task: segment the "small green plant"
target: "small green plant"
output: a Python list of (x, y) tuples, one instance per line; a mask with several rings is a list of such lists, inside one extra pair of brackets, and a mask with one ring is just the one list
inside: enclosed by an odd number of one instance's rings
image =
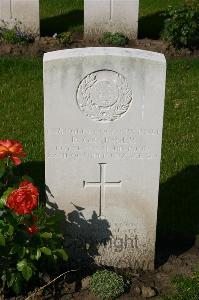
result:
[(64, 32), (59, 34), (58, 33), (57, 37), (63, 45), (67, 45), (72, 43), (73, 41), (73, 37), (71, 32)]
[(117, 33), (105, 32), (100, 39), (100, 43), (102, 44), (116, 46), (122, 46), (122, 47), (126, 45), (127, 43), (128, 45), (128, 38), (124, 35), (121, 33), (115, 32)]
[(22, 44), (26, 44), (34, 41), (34, 37), (30, 34), (24, 32), (20, 29), (20, 25), (18, 24), (15, 25), (14, 28), (10, 29), (8, 29), (6, 24), (4, 21), (3, 27), (0, 28), (0, 40), (13, 44), (18, 44), (16, 43)]
[(114, 272), (107, 270), (100, 270), (93, 274), (91, 278), (90, 289), (95, 296), (97, 296), (101, 299), (114, 299), (119, 296), (125, 292), (125, 284), (124, 280), (122, 276), (117, 274)]
[(165, 18), (166, 17), (164, 29), (161, 34), (161, 37), (165, 40), (169, 42), (176, 48), (180, 48), (187, 47), (191, 49), (199, 47), (199, 4), (198, 0), (188, 0), (185, 4), (178, 8), (170, 7), (164, 14)]
[(179, 275), (181, 276), (176, 276), (172, 281), (172, 283), (175, 287), (175, 293), (171, 296), (167, 296), (162, 299), (167, 300), (198, 300), (199, 298), (199, 273), (197, 272), (190, 277), (186, 276)]

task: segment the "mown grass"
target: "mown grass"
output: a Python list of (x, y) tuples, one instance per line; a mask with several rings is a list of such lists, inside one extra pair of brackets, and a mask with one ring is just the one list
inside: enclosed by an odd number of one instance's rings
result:
[(41, 31), (42, 35), (51, 35), (55, 33), (58, 33), (66, 31), (79, 32), (83, 32), (83, 14), (84, 0), (40, 0), (40, 11), (41, 27)]
[[(168, 236), (169, 235), (184, 235), (195, 234), (199, 232), (199, 152), (198, 142), (199, 132), (199, 124), (198, 120), (199, 112), (199, 104), (197, 95), (198, 91), (199, 71), (199, 59), (194, 58), (192, 59), (186, 59), (172, 60), (168, 61), (167, 84), (166, 95), (163, 140), (159, 205), (158, 220), (158, 235)], [(22, 141), (29, 155), (24, 161), (31, 161), (20, 168), (27, 170), (36, 180), (40, 185), (44, 184), (44, 152), (43, 107), (42, 76), (42, 59), (36, 59), (32, 60), (24, 59), (5, 58), (0, 60), (0, 74), (1, 126), (0, 139), (17, 139)]]
[(44, 146), (43, 123), (43, 109), (42, 86), (42, 63), (41, 59), (36, 60), (18, 59), (6, 59), (0, 58), (0, 108), (1, 116), (0, 139), (10, 139), (21, 140), (28, 155), (24, 161), (28, 161), (27, 165), (20, 166), (21, 171), (26, 173), (34, 177), (36, 182), (41, 188), (43, 191), (44, 179), (44, 169), (41, 167), (45, 165), (40, 161), (44, 161)]
[(174, 236), (187, 236), (194, 235), (199, 232), (199, 221), (198, 217), (199, 211), (199, 186), (198, 182), (199, 174), (199, 119), (198, 84), (199, 76), (199, 59), (183, 59), (179, 60), (171, 60), (168, 62), (166, 95), (163, 138), (160, 193), (159, 198), (158, 225), (158, 234), (165, 237)]

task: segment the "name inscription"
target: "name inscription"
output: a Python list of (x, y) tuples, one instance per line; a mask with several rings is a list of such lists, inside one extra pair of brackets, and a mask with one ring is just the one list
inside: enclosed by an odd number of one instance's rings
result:
[[(51, 128), (46, 131), (46, 137), (52, 136), (58, 137), (59, 142), (55, 143), (51, 151), (48, 151), (47, 156), (48, 159), (92, 160), (110, 159), (117, 160), (127, 159), (131, 160), (140, 159), (155, 159), (159, 156), (153, 149), (153, 145), (157, 137), (161, 132), (157, 129), (122, 129), (118, 130), (100, 129), (64, 128)], [(62, 142), (60, 142), (60, 137), (63, 137)]]

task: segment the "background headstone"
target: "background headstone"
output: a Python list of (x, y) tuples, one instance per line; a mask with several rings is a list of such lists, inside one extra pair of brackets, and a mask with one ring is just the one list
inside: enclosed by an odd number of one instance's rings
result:
[(35, 36), (39, 35), (40, 31), (40, 26), (39, 5), (39, 0), (0, 0), (0, 27), (6, 27), (10, 29), (16, 26), (22, 30), (22, 31)]
[(137, 39), (138, 24), (139, 0), (84, 0), (84, 30), (85, 38), (90, 40), (99, 38), (104, 32), (118, 32), (122, 33), (130, 39)]
[(90, 245), (90, 254), (95, 256), (97, 262), (103, 264), (122, 268), (127, 267), (147, 269), (153, 268), (155, 244), (161, 150), (165, 81), (166, 65), (164, 55), (146, 51), (131, 49), (107, 48), (87, 48), (58, 51), (44, 54), (45, 141), (45, 157), (47, 194), (50, 202), (56, 204), (60, 210), (65, 212), (68, 217), (68, 222), (65, 229), (69, 236), (80, 243), (70, 242), (73, 249), (71, 253), (80, 257), (78, 252)]

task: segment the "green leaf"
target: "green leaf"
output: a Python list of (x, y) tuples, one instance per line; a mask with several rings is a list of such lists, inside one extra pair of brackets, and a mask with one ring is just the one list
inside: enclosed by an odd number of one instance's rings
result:
[(0, 198), (0, 208), (3, 208), (5, 206), (5, 202), (3, 198)]
[(64, 261), (68, 261), (68, 256), (64, 249), (56, 249), (54, 252), (58, 254), (60, 258), (61, 257)]
[(21, 272), (27, 265), (27, 260), (25, 259), (22, 260), (17, 263), (17, 270)]
[(22, 270), (22, 274), (25, 280), (28, 281), (29, 281), (33, 274), (32, 269), (30, 266), (26, 265), (27, 266), (24, 266)]
[(10, 237), (13, 236), (14, 231), (14, 227), (13, 226), (9, 224), (9, 227), (7, 232)]
[(0, 165), (0, 177), (1, 179), (4, 175), (5, 171), (5, 167), (1, 164)]
[(41, 253), (40, 249), (37, 249), (37, 252), (35, 256), (36, 260), (39, 260), (40, 256), (41, 258)]
[(4, 228), (6, 225), (5, 221), (4, 220), (0, 220), (0, 228)]
[(23, 175), (22, 178), (23, 181), (26, 180), (33, 184), (34, 184), (34, 181), (32, 177), (31, 179), (31, 177), (27, 175)]
[(37, 249), (33, 249), (31, 250), (31, 254), (30, 258), (33, 260), (39, 260), (39, 259), (41, 256), (41, 252), (39, 248)]
[(50, 232), (44, 232), (40, 234), (41, 237), (45, 239), (51, 239), (52, 237), (52, 233)]
[(0, 233), (0, 246), (5, 246), (5, 239), (2, 233)]
[(17, 253), (20, 258), (23, 258), (24, 257), (26, 252), (26, 249), (23, 245), (22, 247), (18, 245), (16, 245), (12, 247), (10, 251), (10, 254), (16, 254)]
[(0, 207), (5, 206), (7, 199), (9, 195), (14, 189), (13, 187), (9, 187), (3, 194), (1, 198), (0, 199)]
[(48, 256), (52, 255), (52, 253), (50, 249), (46, 247), (42, 247), (41, 249), (40, 247), (40, 251), (46, 255)]
[(16, 274), (12, 274), (12, 278), (13, 276), (12, 281), (13, 281), (12, 284), (12, 288), (15, 293), (15, 294), (19, 295), (21, 292), (22, 288), (22, 284), (23, 282), (21, 277), (20, 274), (14, 273)]

